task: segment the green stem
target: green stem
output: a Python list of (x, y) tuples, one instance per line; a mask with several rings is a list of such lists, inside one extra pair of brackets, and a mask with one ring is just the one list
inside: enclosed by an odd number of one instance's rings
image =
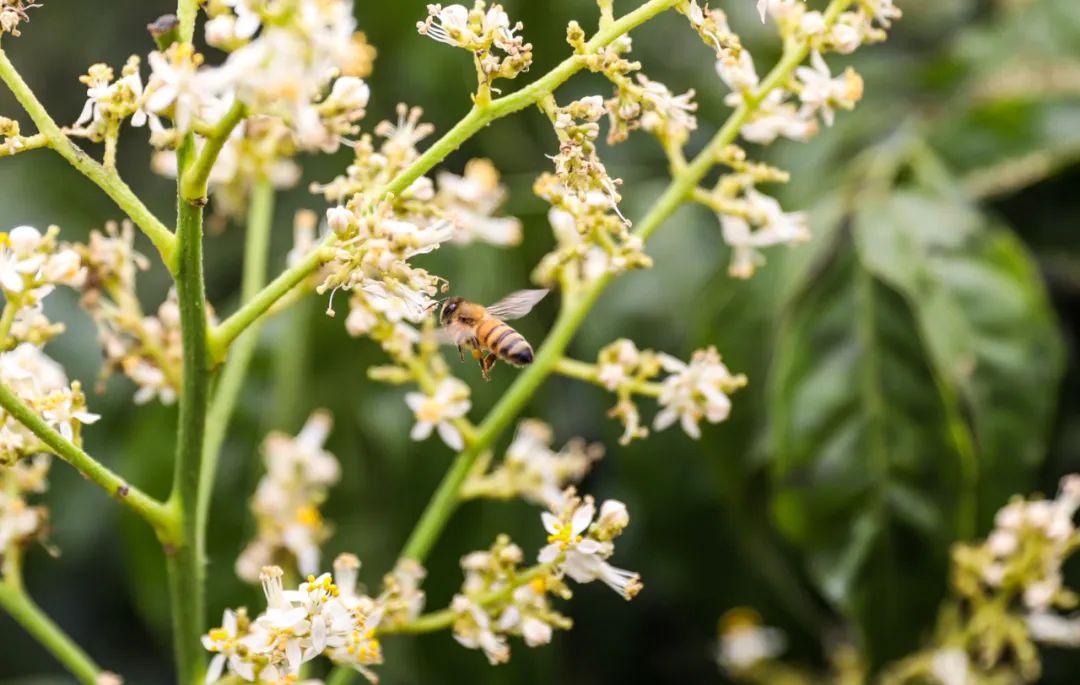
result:
[[(574, 55), (565, 60), (538, 80), (511, 94), (494, 100), (484, 106), (475, 106), (452, 128), (392, 180), (371, 202), (377, 201), (392, 193), (399, 193), (445, 158), (465, 141), (495, 120), (531, 106), (550, 93), (586, 66), (582, 55)], [(322, 263), (323, 257), (319, 250), (315, 250), (294, 266), (284, 271), (256, 296), (212, 330), (210, 341), (211, 352), (215, 359), (223, 357), (225, 351), (234, 339)], [(639, 25), (673, 6), (677, 0), (650, 0), (638, 8), (603, 27), (586, 45), (587, 52), (596, 52)], [(324, 246), (331, 245), (334, 238), (330, 236)]]
[[(534, 361), (515, 381), (478, 427), (474, 442), (458, 455), (440, 484), (405, 545), (401, 556), (421, 561), (426, 557), (459, 501), (459, 491), (475, 461), (513, 421), (562, 357), (567, 346), (597, 300), (612, 280), (611, 274), (605, 274), (590, 284), (571, 301), (565, 300), (552, 331), (538, 351)], [(714, 166), (721, 151), (734, 141), (741, 127), (770, 92), (785, 83), (810, 50), (807, 43), (788, 43), (781, 59), (762, 81), (758, 89), (733, 111), (725, 123), (708, 144), (689, 164), (679, 170), (648, 212), (636, 225), (635, 234), (646, 241), (672, 213), (686, 200)], [(833, 0), (826, 12), (827, 25), (831, 24), (851, 0)]]
[(58, 456), (73, 466), (88, 479), (101, 487), (122, 502), (152, 525), (163, 540), (175, 539), (175, 522), (166, 505), (149, 496), (127, 482), (49, 426), (37, 412), (16, 395), (8, 385), (0, 382), (0, 404), (12, 417), (25, 426)]
[[(167, 550), (173, 619), (175, 652), (179, 685), (194, 685), (201, 681), (205, 666), (204, 653), (199, 640), (204, 623), (205, 531), (199, 527), (198, 504), (209, 393), (209, 369), (207, 345), (207, 326), (202, 247), (203, 216), (201, 207), (178, 198), (177, 261), (175, 276), (183, 346), (183, 375), (179, 404), (179, 421), (173, 487), (169, 502), (180, 522), (182, 535), (180, 546)], [(188, 134), (178, 150), (179, 188), (193, 160), (194, 142), (192, 134)]]
[(175, 238), (170, 230), (157, 218), (150, 211), (123, 181), (115, 170), (107, 169), (74, 144), (59, 128), (10, 61), (4, 51), (0, 48), (0, 78), (8, 87), (48, 142), (48, 146), (59, 154), (77, 170), (101, 188), (133, 221), (149, 238), (160, 254), (165, 264), (172, 270), (175, 246)]
[(56, 658), (78, 681), (87, 685), (95, 685), (101, 670), (95, 663), (73, 640), (22, 591), (8, 582), (0, 582), (0, 607), (5, 611)]
[[(607, 385), (600, 379), (597, 365), (569, 358), (564, 356), (556, 362), (552, 371), (563, 376), (602, 387), (606, 389)], [(633, 394), (651, 397), (659, 397), (664, 387), (660, 384), (632, 378), (629, 383), (620, 387)]]
[[(255, 324), (237, 340), (221, 375), (212, 400), (207, 422), (204, 449), (204, 461), (199, 489), (197, 516), (199, 528), (205, 530), (218, 460), (226, 432), (257, 344), (262, 321)], [(273, 218), (274, 190), (268, 181), (261, 179), (254, 187), (250, 201), (245, 244), (241, 302), (246, 302), (263, 286), (266, 276), (270, 230)]]
[(185, 43), (193, 43), (195, 25), (199, 4), (199, 0), (179, 0), (177, 10), (179, 40)]
[(218, 123), (207, 133), (202, 150), (183, 175), (183, 179), (180, 185), (180, 197), (190, 203), (202, 205), (206, 203), (209, 176), (222, 149), (233, 131), (245, 115), (245, 106), (237, 100)]

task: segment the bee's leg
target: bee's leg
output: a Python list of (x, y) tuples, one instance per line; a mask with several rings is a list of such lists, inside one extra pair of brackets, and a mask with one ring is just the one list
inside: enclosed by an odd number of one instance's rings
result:
[(457, 348), (459, 352), (459, 357), (461, 362), (464, 362), (464, 351), (463, 346), (459, 344)]
[(485, 380), (490, 381), (490, 372), (497, 360), (496, 354), (490, 353), (481, 361), (482, 374)]

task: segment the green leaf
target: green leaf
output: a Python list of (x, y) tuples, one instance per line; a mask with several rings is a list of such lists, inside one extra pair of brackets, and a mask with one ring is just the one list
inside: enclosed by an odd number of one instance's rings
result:
[(995, 226), (955, 199), (940, 199), (925, 193), (900, 192), (861, 207), (855, 221), (856, 244), (866, 270), (904, 295), (914, 316), (930, 365), (934, 369), (945, 404), (957, 403), (950, 418), (953, 431), (969, 431), (978, 460), (980, 530), (988, 526), (993, 513), (1010, 495), (1028, 484), (1046, 449), (1045, 438), (1063, 368), (1063, 351), (1056, 324), (1039, 275), (1017, 238), (1009, 230)]
[(1045, 451), (1046, 434), (1062, 369), (1062, 349), (1040, 279), (1016, 238), (955, 198), (944, 199), (925, 193), (898, 191), (891, 195), (863, 191), (828, 261), (821, 263), (790, 300), (777, 332), (777, 347), (769, 382), (769, 448), (774, 486), (772, 509), (779, 531), (800, 550), (817, 589), (859, 629), (873, 661), (880, 662), (913, 646), (933, 615), (945, 587), (948, 544), (956, 538), (974, 536), (1011, 493), (1027, 490)]

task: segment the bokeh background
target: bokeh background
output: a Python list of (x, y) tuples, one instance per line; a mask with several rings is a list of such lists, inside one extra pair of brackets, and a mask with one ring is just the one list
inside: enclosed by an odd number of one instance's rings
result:
[[(904, 16), (886, 44), (865, 48), (852, 61), (867, 81), (864, 104), (807, 145), (783, 141), (758, 154), (792, 171), (792, 183), (776, 190), (786, 208), (811, 210), (816, 239), (808, 246), (771, 251), (768, 266), (749, 283), (731, 280), (717, 219), (698, 207), (680, 210), (649, 246), (657, 267), (622, 278), (601, 301), (571, 348), (586, 360), (617, 336), (683, 357), (712, 343), (751, 384), (736, 396), (732, 418), (693, 442), (675, 428), (624, 448), (616, 444), (621, 427), (604, 416), (614, 399), (600, 390), (554, 377), (531, 400), (527, 414), (554, 423), (560, 442), (578, 434), (609, 447), (583, 488), (627, 503), (634, 519), (613, 561), (643, 574), (646, 590), (629, 605), (598, 584), (581, 587), (566, 609), (577, 625), (545, 649), (515, 645), (511, 663), (495, 668), (445, 634), (387, 640), (384, 683), (722, 683), (715, 659), (716, 619), (733, 606), (751, 606), (788, 633), (791, 659), (820, 665), (822, 640), (854, 639), (876, 665), (912, 650), (927, 633), (947, 585), (947, 545), (963, 532), (985, 533), (994, 510), (1013, 492), (1054, 491), (1059, 475), (1080, 469), (1080, 402), (1075, 350), (1080, 278), (1080, 5), (1073, 0), (903, 0)], [(402, 389), (372, 383), (364, 369), (382, 358), (375, 344), (350, 338), (312, 297), (267, 325), (226, 445), (211, 517), (210, 621), (227, 605), (263, 606), (260, 592), (237, 581), (231, 564), (253, 530), (246, 503), (260, 472), (259, 443), (269, 430), (296, 431), (313, 408), (329, 407), (337, 421), (329, 445), (345, 471), (325, 510), (337, 529), (325, 552), (356, 551), (371, 587), (389, 567), (451, 457), (439, 442), (410, 443)], [(57, 559), (38, 549), (28, 556), (30, 593), (100, 662), (136, 683), (171, 683), (166, 591), (158, 546), (143, 526), (58, 462), (45, 501), (51, 509)], [(152, 48), (144, 26), (172, 8), (167, 0), (49, 1), (5, 48), (57, 120), (73, 122), (84, 99), (77, 77), (94, 61), (112, 64)], [(521, 248), (448, 247), (428, 261), (460, 294), (483, 301), (527, 285), (531, 268), (552, 243), (543, 205), (529, 188), (557, 146), (542, 114), (533, 109), (494, 124), (446, 161), (458, 173), (470, 156), (491, 157), (511, 189), (507, 211), (524, 219), (527, 236)], [(423, 1), (358, 2), (359, 23), (378, 50), (367, 126), (391, 114), (399, 100), (422, 107), (441, 132), (466, 111), (473, 74), (466, 55), (415, 35)], [(60, 224), (65, 237), (78, 240), (119, 213), (103, 194), (47, 151), (0, 161), (0, 224)], [(171, 469), (175, 408), (133, 407), (128, 382), (116, 378), (90, 405), (106, 417), (86, 432), (87, 449), (153, 493), (164, 494)], [(727, 116), (711, 55), (674, 13), (634, 32), (635, 53), (646, 73), (677, 91), (697, 89), (700, 125), (690, 147), (699, 147)], [(462, 506), (430, 558), (429, 607), (443, 606), (460, 582), (457, 558), (505, 531), (528, 550), (543, 543), (536, 509), (525, 504), (493, 502)], [(587, 0), (506, 1), (536, 48), (535, 76), (565, 56), (564, 25), (574, 17), (591, 26), (596, 8)], [(624, 178), (625, 213), (639, 218), (666, 181), (664, 159), (651, 139), (643, 136), (603, 153), (613, 174)], [(0, 680), (23, 685), (70, 682), (52, 659), (13, 623), (0, 615)], [(100, 366), (92, 326), (68, 292), (52, 297), (53, 316), (69, 326), (48, 351), (91, 387)], [(207, 238), (208, 294), (219, 312), (231, 312), (238, 292), (242, 227), (228, 226)], [(148, 173), (145, 134), (128, 130), (121, 141), (120, 171), (160, 217), (172, 214), (172, 182)], [(748, 0), (720, 2), (763, 70), (779, 48)], [(300, 188), (278, 197), (272, 267), (282, 267), (296, 208), (322, 209), (322, 201)], [(489, 385), (467, 370), (478, 417), (506, 390), (514, 372), (501, 366)], [(1047, 652), (1045, 682), (1069, 684), (1078, 662), (1065, 651)], [(335, 157), (305, 160), (306, 180), (328, 180), (349, 162), (345, 151)], [(141, 277), (144, 306), (155, 309), (168, 288), (162, 268)], [(555, 302), (547, 301), (520, 328), (537, 343), (554, 317)], [(560, 91), (560, 101), (610, 88), (583, 74)], [(4, 90), (0, 113), (14, 117), (20, 110)], [(969, 518), (960, 503), (973, 501), (978, 512)]]

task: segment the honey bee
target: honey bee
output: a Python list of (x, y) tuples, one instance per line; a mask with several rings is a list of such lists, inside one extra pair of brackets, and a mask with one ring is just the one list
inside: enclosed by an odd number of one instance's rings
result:
[(445, 300), (440, 316), (445, 338), (458, 347), (460, 357), (464, 362), (464, 350), (467, 346), (475, 359), (479, 360), (483, 378), (490, 381), (489, 372), (498, 359), (517, 367), (527, 366), (534, 360), (533, 349), (526, 339), (504, 321), (523, 317), (549, 292), (545, 289), (535, 290), (522, 290), (511, 293), (493, 305), (486, 307), (457, 296)]

